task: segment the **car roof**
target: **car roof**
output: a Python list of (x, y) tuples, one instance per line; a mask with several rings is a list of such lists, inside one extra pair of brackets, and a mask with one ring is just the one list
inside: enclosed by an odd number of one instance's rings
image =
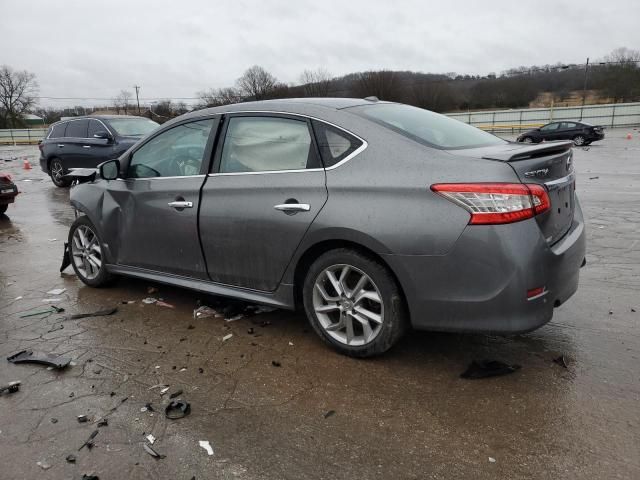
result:
[(289, 111), (304, 110), (309, 107), (318, 107), (330, 110), (338, 110), (363, 105), (369, 105), (373, 103), (389, 103), (375, 100), (370, 100), (354, 98), (322, 97), (306, 97), (302, 98), (292, 98), (268, 100), (245, 102), (207, 108), (193, 112), (199, 115), (229, 112), (256, 111), (255, 110), (276, 112), (281, 111)]

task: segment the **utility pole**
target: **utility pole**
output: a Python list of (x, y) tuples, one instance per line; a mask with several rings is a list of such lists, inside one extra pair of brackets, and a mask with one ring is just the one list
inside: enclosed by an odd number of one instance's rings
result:
[(139, 95), (139, 91), (141, 87), (137, 85), (134, 85), (134, 88), (136, 92), (136, 96), (138, 112), (138, 115), (140, 115), (140, 110)]
[(583, 111), (585, 104), (586, 97), (586, 93), (588, 74), (589, 62), (589, 58), (588, 56), (585, 65), (584, 79), (582, 97), (582, 102), (580, 114), (580, 121), (582, 120), (583, 116)]

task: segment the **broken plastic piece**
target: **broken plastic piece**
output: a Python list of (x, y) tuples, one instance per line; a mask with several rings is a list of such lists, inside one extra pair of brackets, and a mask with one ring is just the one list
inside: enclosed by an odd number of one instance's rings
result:
[(281, 363), (279, 361), (273, 360), (272, 362), (272, 366), (277, 367), (281, 367)]
[(83, 474), (81, 480), (99, 480), (99, 477), (96, 475), (91, 475)]
[(76, 456), (72, 454), (70, 454), (65, 458), (68, 463), (75, 463), (76, 461)]
[(78, 422), (81, 423), (86, 423), (88, 421), (88, 417), (85, 415), (78, 415), (77, 418)]
[(145, 443), (143, 446), (146, 452), (153, 457), (158, 459), (162, 459), (166, 457), (165, 455), (160, 454), (156, 451), (149, 445)]
[(184, 390), (180, 389), (175, 392), (171, 393), (169, 397), (171, 399), (173, 399), (179, 396), (184, 392), (182, 391)]
[(69, 247), (67, 242), (64, 243), (63, 257), (61, 266), (59, 270), (61, 274), (67, 267), (71, 266), (70, 255)]
[(554, 359), (553, 358), (553, 362), (557, 364), (566, 369), (568, 366), (567, 362), (564, 356), (565, 355), (560, 355), (560, 356)]
[(157, 302), (158, 300), (155, 298), (151, 297), (147, 297), (142, 300), (142, 303), (147, 304), (153, 304)]
[(206, 318), (210, 317), (219, 316), (220, 314), (214, 309), (210, 307), (206, 306), (200, 306), (200, 307), (194, 310), (193, 313), (193, 317), (194, 319), (199, 318)]
[(49, 470), (47, 469), (51, 468), (51, 465), (46, 462), (42, 461), (39, 461), (35, 463), (44, 470)]
[(87, 440), (78, 450), (78, 451), (82, 450), (82, 448), (86, 447), (90, 450), (93, 446), (93, 440), (97, 435), (99, 432), (99, 430), (94, 430)]
[(326, 419), (336, 414), (336, 411), (334, 410), (329, 410), (323, 415), (325, 419)]
[(166, 302), (158, 300), (154, 303), (158, 306), (160, 306), (168, 308), (175, 308), (174, 306)]
[(109, 426), (108, 425), (108, 420), (107, 418), (103, 418), (97, 422), (97, 427)]
[(151, 445), (153, 445), (156, 439), (152, 434), (150, 434), (145, 437)]
[(178, 419), (182, 418), (186, 416), (190, 413), (190, 404), (186, 402), (182, 401), (171, 401), (167, 406), (165, 410), (165, 414), (166, 418), (171, 419)]
[(25, 313), (25, 314), (20, 315), (20, 318), (24, 318), (45, 314), (60, 313), (64, 312), (64, 309), (53, 305), (52, 305), (47, 308), (48, 309), (34, 311)]
[(56, 288), (58, 289), (53, 289), (45, 293), (48, 295), (57, 296), (58, 296), (65, 292), (66, 290), (66, 288)]
[(7, 358), (8, 361), (15, 364), (26, 363), (32, 363), (41, 364), (60, 369), (65, 367), (70, 363), (71, 359), (60, 355), (38, 352), (34, 352), (31, 350), (24, 350), (8, 357)]
[(166, 393), (169, 389), (171, 387), (166, 387), (162, 389), (161, 388), (160, 394), (162, 395)]
[(233, 334), (227, 334), (229, 335), (225, 335), (222, 339), (223, 343), (224, 342), (228, 340), (233, 337)]
[(522, 366), (515, 364), (511, 365), (497, 360), (484, 360), (479, 362), (473, 361), (464, 373), (460, 374), (461, 378), (470, 379), (478, 379), (509, 374), (519, 370)]
[(71, 315), (70, 319), (79, 319), (92, 317), (103, 316), (108, 316), (113, 314), (117, 312), (118, 309), (115, 306), (114, 308), (96, 311), (97, 312), (85, 313)]
[(211, 446), (209, 441), (204, 441), (200, 440), (199, 442), (199, 446), (206, 450), (208, 455), (210, 456), (214, 454), (214, 452), (212, 446)]
[(8, 385), (0, 387), (0, 395), (4, 393), (10, 394), (14, 393), (18, 391), (21, 384), (20, 381), (13, 381), (8, 384)]

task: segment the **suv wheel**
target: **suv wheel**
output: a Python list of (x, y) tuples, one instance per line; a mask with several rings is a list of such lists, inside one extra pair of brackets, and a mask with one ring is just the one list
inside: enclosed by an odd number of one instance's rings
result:
[(51, 159), (50, 168), (50, 172), (51, 178), (54, 184), (58, 187), (68, 187), (71, 183), (69, 179), (64, 178), (65, 170), (61, 160), (57, 158)]
[(107, 272), (104, 263), (104, 258), (101, 243), (94, 226), (86, 216), (81, 216), (76, 219), (70, 228), (68, 240), (70, 260), (74, 270), (81, 281), (87, 285), (94, 287), (100, 287), (108, 284), (114, 277)]
[(581, 145), (585, 144), (585, 137), (582, 135), (576, 135), (573, 139), (573, 141), (574, 145), (579, 146), (583, 146)]
[(304, 281), (303, 292), (304, 307), (311, 325), (321, 338), (339, 352), (354, 357), (368, 357), (384, 353), (398, 341), (406, 329), (407, 322), (403, 298), (395, 280), (387, 269), (377, 261), (351, 249), (336, 249), (321, 255), (311, 266)]

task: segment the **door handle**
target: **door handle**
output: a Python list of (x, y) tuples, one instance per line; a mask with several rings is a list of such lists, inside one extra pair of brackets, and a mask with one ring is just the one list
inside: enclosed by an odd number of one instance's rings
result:
[(92, 148), (91, 147), (90, 145), (83, 145), (83, 148), (88, 149)]
[(193, 202), (187, 201), (172, 201), (174, 202), (169, 202), (168, 205), (169, 206), (173, 208), (193, 208)]
[(60, 148), (64, 147), (66, 145), (62, 144), (58, 144), (57, 146)]
[(275, 205), (274, 209), (285, 212), (299, 212), (303, 211), (305, 212), (310, 210), (310, 204), (290, 203), (283, 204)]

